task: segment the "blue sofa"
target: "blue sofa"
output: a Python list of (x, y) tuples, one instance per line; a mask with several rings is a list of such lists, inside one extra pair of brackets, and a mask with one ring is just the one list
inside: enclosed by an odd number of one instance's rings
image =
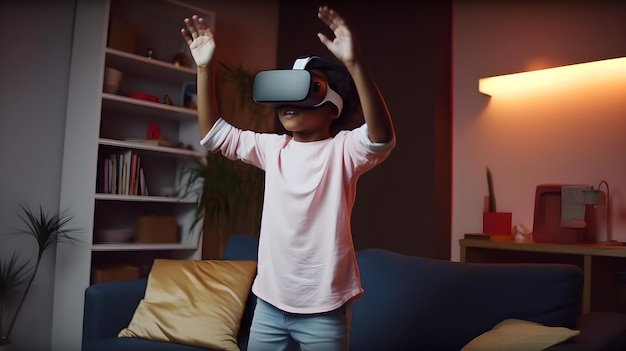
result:
[[(580, 269), (574, 265), (552, 264), (493, 264), (463, 263), (408, 256), (380, 249), (366, 249), (356, 253), (365, 294), (353, 304), (350, 349), (354, 351), (459, 350), (474, 338), (505, 319), (514, 318), (536, 322), (549, 326), (561, 326), (581, 330), (580, 334), (563, 343), (550, 347), (548, 351), (601, 350), (626, 350), (626, 314), (596, 312), (580, 314), (583, 277)], [(147, 279), (96, 284), (86, 288), (83, 333), (83, 351), (163, 350), (198, 351), (205, 349), (190, 346), (131, 338), (117, 338), (117, 333), (128, 325), (138, 304), (144, 295)], [(256, 260), (258, 239), (245, 235), (235, 235), (230, 238), (222, 259), (243, 260)], [(238, 339), (241, 350), (245, 351), (255, 298), (250, 294)]]

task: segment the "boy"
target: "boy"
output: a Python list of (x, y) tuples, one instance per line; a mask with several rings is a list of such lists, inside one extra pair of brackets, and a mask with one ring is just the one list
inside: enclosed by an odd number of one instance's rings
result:
[[(219, 152), (231, 159), (238, 159), (265, 170), (265, 192), (258, 253), (258, 272), (251, 291), (258, 297), (250, 333), (248, 351), (269, 351), (286, 350), (290, 339), (298, 343), (301, 350), (344, 351), (349, 348), (350, 303), (362, 294), (350, 225), (351, 212), (355, 201), (357, 180), (361, 175), (386, 159), (395, 145), (395, 135), (390, 115), (384, 100), (362, 58), (355, 38), (346, 22), (336, 11), (323, 6), (318, 9), (318, 16), (335, 35), (332, 40), (322, 33), (317, 34), (320, 41), (336, 58), (310, 58), (297, 60), (293, 68), (307, 70), (323, 87), (328, 84), (321, 102), (274, 101), (280, 122), (291, 135), (281, 135), (240, 130), (222, 119), (215, 110), (214, 78), (211, 61), (215, 48), (214, 37), (202, 19), (196, 16), (183, 20), (188, 28), (181, 30), (198, 68), (198, 118), (201, 143), (212, 152)], [(352, 116), (359, 102), (365, 121), (363, 125), (352, 130), (335, 130)]]

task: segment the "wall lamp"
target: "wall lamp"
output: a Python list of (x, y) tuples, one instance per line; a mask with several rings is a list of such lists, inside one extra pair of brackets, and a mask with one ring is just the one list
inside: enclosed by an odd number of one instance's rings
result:
[(612, 232), (610, 229), (610, 221), (611, 219), (609, 215), (610, 211), (610, 207), (609, 203), (610, 199), (609, 186), (608, 181), (602, 180), (599, 184), (597, 189), (594, 189), (592, 185), (591, 188), (587, 190), (583, 190), (584, 198), (584, 203), (587, 205), (592, 205), (596, 208), (599, 203), (600, 187), (604, 184), (606, 188), (606, 201), (605, 199), (606, 207), (606, 212), (605, 218), (606, 232), (607, 242), (612, 242)]
[(495, 76), (479, 79), (479, 91), (485, 95), (494, 96), (517, 95), (528, 92), (537, 92), (557, 89), (575, 85), (587, 84), (594, 80), (615, 79), (617, 76), (626, 77), (626, 57), (617, 58), (562, 66), (538, 70), (509, 74)]

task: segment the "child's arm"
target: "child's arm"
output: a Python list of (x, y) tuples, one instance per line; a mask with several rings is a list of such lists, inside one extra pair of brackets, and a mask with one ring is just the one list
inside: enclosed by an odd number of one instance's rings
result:
[(382, 143), (391, 141), (394, 137), (394, 130), (390, 115), (383, 97), (378, 88), (361, 56), (355, 36), (351, 32), (344, 20), (337, 12), (325, 6), (321, 6), (318, 11), (318, 18), (328, 25), (336, 37), (332, 41), (322, 33), (318, 33), (319, 39), (338, 59), (342, 61), (350, 73), (355, 83), (360, 99), (365, 121), (368, 126), (369, 139), (373, 142)]
[(185, 17), (184, 21), (188, 29), (181, 29), (181, 34), (188, 44), (197, 68), (197, 80), (198, 118), (200, 138), (203, 138), (209, 131), (219, 116), (216, 107), (214, 84), (214, 68), (212, 63), (212, 59), (215, 49), (215, 42), (212, 34), (202, 18), (195, 15), (190, 19)]

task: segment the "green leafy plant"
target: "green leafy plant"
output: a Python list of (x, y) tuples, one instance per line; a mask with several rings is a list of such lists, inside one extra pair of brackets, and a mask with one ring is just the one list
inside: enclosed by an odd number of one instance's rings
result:
[[(72, 243), (78, 241), (74, 235), (79, 231), (68, 227), (73, 217), (66, 214), (52, 215), (46, 214), (40, 206), (38, 214), (25, 206), (21, 205), (22, 213), (18, 215), (24, 227), (20, 228), (15, 234), (30, 235), (37, 245), (37, 256), (20, 263), (19, 254), (15, 251), (9, 260), (0, 260), (0, 345), (10, 344), (10, 337), (14, 326), (37, 274), (44, 253), (59, 243)], [(2, 318), (5, 313), (5, 303), (9, 294), (17, 291), (25, 284), (25, 288), (18, 295), (17, 305), (8, 319), (9, 323), (6, 333), (2, 333)]]
[(251, 234), (258, 234), (263, 197), (264, 179), (264, 173), (255, 167), (242, 162), (229, 160), (219, 153), (208, 153), (204, 159), (195, 159), (187, 166), (183, 172), (185, 179), (183, 194), (185, 195), (192, 193), (198, 194), (194, 219), (192, 228), (204, 218), (208, 219), (227, 232), (235, 232), (238, 223), (249, 222), (250, 226), (247, 230)]
[[(204, 158), (196, 158), (185, 167), (180, 177), (181, 195), (197, 194), (197, 200), (192, 228), (204, 219), (217, 227), (223, 239), (236, 231), (240, 231), (255, 235), (259, 233), (263, 199), (264, 181), (264, 172), (253, 166), (242, 162), (229, 160), (220, 153), (208, 153)], [(273, 130), (274, 120), (274, 109), (253, 102), (252, 91), (255, 74), (246, 70), (240, 65), (236, 66), (220, 63), (216, 76), (219, 109), (229, 122), (240, 128), (260, 132)]]
[(496, 209), (496, 203), (494, 190), (493, 185), (493, 180), (491, 172), (489, 168), (487, 167), (486, 171), (488, 190), (488, 212), (497, 212)]

